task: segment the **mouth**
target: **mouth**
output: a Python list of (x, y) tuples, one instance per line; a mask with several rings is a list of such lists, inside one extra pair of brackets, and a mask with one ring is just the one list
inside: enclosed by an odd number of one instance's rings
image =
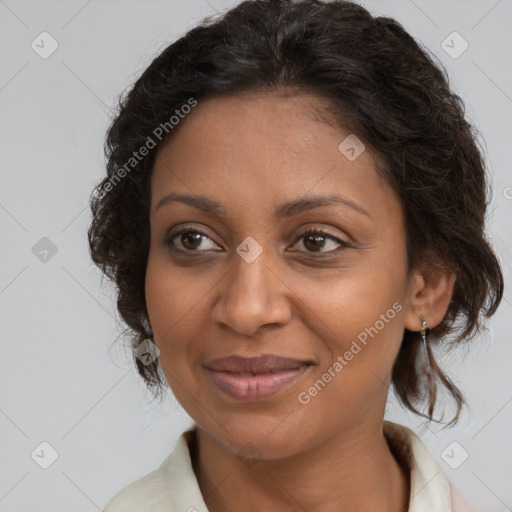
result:
[(229, 396), (238, 400), (253, 401), (270, 397), (294, 383), (313, 366), (313, 362), (294, 359), (271, 354), (267, 354), (258, 357), (248, 358), (233, 355), (225, 358), (216, 359), (205, 364), (214, 384), (219, 389)]

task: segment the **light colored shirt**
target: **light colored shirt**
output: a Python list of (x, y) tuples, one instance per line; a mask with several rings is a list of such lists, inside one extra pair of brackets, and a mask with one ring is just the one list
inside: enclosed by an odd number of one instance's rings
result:
[[(208, 512), (191, 462), (190, 449), (191, 442), (195, 433), (195, 428), (184, 432), (177, 441), (173, 450), (157, 469), (137, 480), (116, 494), (108, 503), (103, 512)], [(460, 496), (450, 484), (440, 468), (416, 433), (404, 426), (388, 421), (383, 421), (383, 432), (394, 455), (409, 467), (411, 488), (409, 506), (409, 512), (476, 512), (463, 502)]]

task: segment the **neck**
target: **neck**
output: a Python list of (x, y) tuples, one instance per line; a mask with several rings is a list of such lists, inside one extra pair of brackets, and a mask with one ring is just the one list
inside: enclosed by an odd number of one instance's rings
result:
[(342, 503), (344, 511), (371, 510), (377, 512), (407, 512), (410, 493), (409, 469), (396, 459), (382, 431), (382, 421), (365, 427), (357, 426), (354, 431), (338, 433), (306, 451), (276, 460), (256, 460), (251, 464), (246, 464), (235, 454), (225, 448), (202, 429), (198, 427), (196, 442), (192, 452), (193, 465), (204, 500), (210, 512), (259, 511), (263, 509), (269, 512), (305, 510), (309, 512), (338, 512)]

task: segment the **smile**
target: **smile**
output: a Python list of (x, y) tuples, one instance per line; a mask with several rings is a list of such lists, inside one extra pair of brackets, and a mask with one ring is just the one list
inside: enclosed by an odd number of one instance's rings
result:
[(231, 397), (239, 400), (250, 401), (254, 401), (266, 398), (276, 394), (298, 380), (311, 366), (307, 364), (303, 364), (297, 368), (284, 369), (278, 370), (270, 370), (264, 373), (220, 371), (209, 368), (207, 369), (215, 385), (222, 391)]

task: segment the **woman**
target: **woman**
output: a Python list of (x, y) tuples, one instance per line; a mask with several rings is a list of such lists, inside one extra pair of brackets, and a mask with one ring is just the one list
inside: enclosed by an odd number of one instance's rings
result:
[(418, 436), (408, 428), (382, 419), (390, 384), (405, 407), (432, 421), (440, 385), (453, 396), (457, 410), (449, 425), (456, 423), (465, 398), (437, 365), (431, 345), (460, 344), (480, 332), (482, 315), (492, 316), (504, 292), (500, 266), (485, 237), (486, 173), (472, 126), (464, 118), (462, 101), (449, 88), (446, 75), (396, 20), (372, 16), (365, 8), (350, 2), (260, 0), (243, 2), (218, 19), (205, 21), (163, 51), (144, 72), (124, 99), (107, 136), (108, 175), (97, 187), (92, 201), (93, 221), (88, 234), (93, 261), (118, 285), (118, 310), (133, 333), (134, 360), (148, 387), (160, 394), (165, 382), (195, 423), (158, 469), (119, 492), (105, 508), (105, 512), (177, 511), (228, 512), (240, 510), (442, 512), (466, 510)]

